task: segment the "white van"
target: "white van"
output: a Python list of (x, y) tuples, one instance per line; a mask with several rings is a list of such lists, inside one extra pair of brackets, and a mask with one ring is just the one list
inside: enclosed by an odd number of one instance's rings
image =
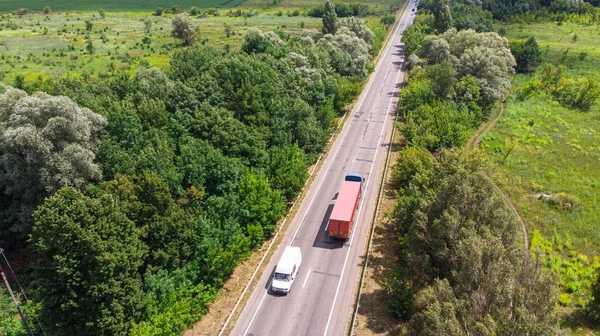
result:
[(284, 293), (289, 293), (294, 280), (296, 277), (302, 261), (301, 251), (299, 247), (287, 246), (276, 267), (274, 276), (272, 282), (271, 288), (273, 292)]

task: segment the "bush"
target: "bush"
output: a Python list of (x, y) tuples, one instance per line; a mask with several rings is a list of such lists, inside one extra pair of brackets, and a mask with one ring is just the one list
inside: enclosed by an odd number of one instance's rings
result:
[(585, 110), (589, 109), (590, 107), (600, 95), (600, 83), (596, 80), (589, 77), (582, 77), (584, 78), (572, 79), (564, 79), (558, 82), (556, 87), (552, 91), (556, 97), (567, 105)]
[(395, 21), (395, 16), (393, 15), (386, 15), (382, 18), (381, 18), (380, 22), (388, 27), (394, 23)]
[(161, 7), (157, 7), (155, 10), (155, 11), (153, 15), (156, 16), (162, 16), (162, 15), (164, 11), (165, 10)]
[(50, 14), (52, 11), (50, 6), (45, 6), (43, 10), (43, 13), (46, 14)]
[(539, 62), (540, 54), (540, 49), (534, 37), (530, 37), (526, 42), (514, 41), (510, 41), (509, 46), (511, 52), (515, 58), (517, 64), (516, 67), (517, 72), (522, 73), (529, 73), (534, 72)]
[(411, 289), (405, 281), (398, 274), (397, 273), (390, 282), (389, 286), (387, 290), (388, 298), (388, 302), (390, 311), (394, 316), (404, 320), (410, 318), (412, 312), (413, 298), (413, 294)]
[(28, 13), (28, 9), (26, 8), (21, 8), (17, 9), (17, 14), (19, 15), (23, 15)]

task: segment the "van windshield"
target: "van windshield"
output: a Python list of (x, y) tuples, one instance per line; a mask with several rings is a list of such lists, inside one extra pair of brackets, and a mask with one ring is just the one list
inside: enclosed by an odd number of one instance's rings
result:
[(291, 280), (291, 275), (289, 274), (278, 273), (276, 272), (274, 277), (276, 280), (289, 281)]

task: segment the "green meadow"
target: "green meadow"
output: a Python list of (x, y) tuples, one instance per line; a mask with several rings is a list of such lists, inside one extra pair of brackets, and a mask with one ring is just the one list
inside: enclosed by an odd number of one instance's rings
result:
[[(1, 23), (3, 28), (0, 32), (0, 75), (6, 83), (14, 83), (16, 75), (23, 75), (26, 81), (42, 77), (71, 75), (83, 75), (93, 77), (109, 75), (116, 71), (132, 70), (143, 59), (151, 65), (162, 67), (166, 65), (171, 51), (179, 46), (179, 41), (170, 36), (172, 15), (152, 16), (147, 13), (125, 12), (115, 13), (107, 12), (105, 18), (101, 18), (98, 12), (57, 12), (47, 15), (38, 13), (16, 16), (11, 14), (3, 15)], [(218, 15), (192, 19), (201, 27), (201, 43), (224, 49), (226, 45), (238, 50), (246, 30), (254, 26), (264, 30), (271, 30), (277, 27), (291, 33), (303, 29), (320, 28), (321, 19), (297, 16), (289, 17), (275, 13), (254, 13), (247, 17), (235, 17), (227, 16), (228, 12), (224, 11)], [(152, 27), (149, 33), (145, 30), (144, 20), (148, 18), (152, 20)], [(93, 25), (91, 32), (86, 30), (85, 20), (91, 21)], [(92, 55), (87, 49), (88, 40), (92, 42), (93, 48)]]
[[(492, 131), (484, 137), (481, 147), (489, 160), (497, 166), (496, 180), (509, 196), (526, 222), (533, 251), (547, 267), (552, 269), (559, 275), (562, 292), (559, 300), (562, 307), (583, 307), (590, 298), (590, 285), (594, 279), (594, 270), (600, 266), (600, 199), (600, 105), (598, 101), (588, 110), (582, 110), (566, 106), (547, 93), (540, 90), (520, 100), (518, 92), (528, 83), (540, 78), (541, 65), (534, 75), (516, 75), (513, 80), (513, 94), (506, 102), (504, 114)], [(565, 21), (561, 26), (556, 23), (514, 24), (503, 27), (509, 40), (525, 40), (531, 36), (535, 37), (541, 49), (544, 62), (564, 66), (563, 77), (572, 78), (590, 76), (596, 80), (600, 79), (600, 26)]]
[(0, 9), (3, 11), (13, 11), (19, 8), (26, 8), (32, 11), (37, 11), (41, 12), (45, 6), (49, 6), (56, 11), (90, 11), (103, 9), (107, 11), (113, 11), (117, 12), (128, 11), (136, 11), (145, 12), (150, 11), (157, 7), (169, 9), (174, 5), (178, 5), (182, 8), (187, 8), (194, 6), (201, 8), (231, 8), (240, 5), (245, 0), (186, 0), (176, 1), (154, 0), (143, 1), (135, 0), (104, 1), (84, 0), (57, 0), (51, 1), (29, 0), (22, 1), (8, 0), (0, 0)]
[[(165, 9), (170, 9), (171, 5), (145, 1), (142, 8), (135, 9), (143, 2), (128, 1), (115, 3), (107, 2), (71, 2), (38, 2), (30, 1), (20, 2), (0, 0), (0, 8), (4, 10), (19, 7), (29, 8), (29, 12), (21, 16), (14, 12), (0, 12), (0, 81), (19, 86), (18, 80), (28, 81), (57, 76), (84, 76), (90, 78), (109, 76), (118, 71), (133, 71), (141, 62), (160, 67), (167, 65), (171, 51), (180, 46), (179, 41), (170, 36), (172, 13), (165, 12), (161, 17), (152, 15), (156, 6), (163, 5)], [(245, 33), (248, 29), (256, 27), (264, 31), (280, 29), (291, 35), (303, 29), (321, 29), (321, 19), (306, 16), (306, 10), (323, 4), (321, 0), (275, 2), (264, 0), (252, 0), (234, 9), (219, 8), (218, 1), (208, 3), (179, 2), (180, 11), (188, 10), (191, 6), (214, 7), (193, 18), (193, 22), (201, 27), (200, 43), (220, 48), (239, 49)], [(388, 13), (391, 7), (397, 8), (398, 1), (384, 0), (377, 3), (368, 3), (370, 11), (379, 15)], [(371, 29), (379, 29), (380, 16), (364, 17)], [(47, 3), (53, 11), (47, 15), (40, 12)], [(226, 5), (239, 5), (244, 0), (234, 0)], [(151, 28), (147, 30), (145, 22), (148, 18), (152, 21)], [(92, 30), (86, 30), (86, 21), (92, 22)], [(100, 14), (99, 7), (104, 9), (104, 18)], [(91, 55), (88, 46), (91, 41), (92, 47)]]

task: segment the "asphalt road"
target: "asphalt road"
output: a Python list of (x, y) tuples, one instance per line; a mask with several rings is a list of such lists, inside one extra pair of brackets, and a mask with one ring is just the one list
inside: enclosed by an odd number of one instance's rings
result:
[[(383, 173), (385, 156), (391, 133), (394, 113), (401, 81), (404, 56), (400, 43), (401, 35), (405, 28), (412, 23), (414, 17), (412, 9), (416, 7), (416, 2), (410, 1), (395, 31), (365, 89), (328, 154), (289, 227), (283, 241), (273, 255), (258, 284), (237, 321), (232, 334), (248, 336), (293, 335), (344, 335), (349, 325), (361, 265), (363, 261), (369, 228), (374, 212), (379, 182)], [(327, 232), (328, 219), (344, 177), (347, 173), (359, 173), (366, 177), (361, 202), (355, 216), (354, 232), (348, 241), (340, 241), (329, 238)], [(301, 247), (303, 260), (298, 274), (288, 295), (278, 295), (270, 291), (271, 278), (277, 263), (286, 245)]]

